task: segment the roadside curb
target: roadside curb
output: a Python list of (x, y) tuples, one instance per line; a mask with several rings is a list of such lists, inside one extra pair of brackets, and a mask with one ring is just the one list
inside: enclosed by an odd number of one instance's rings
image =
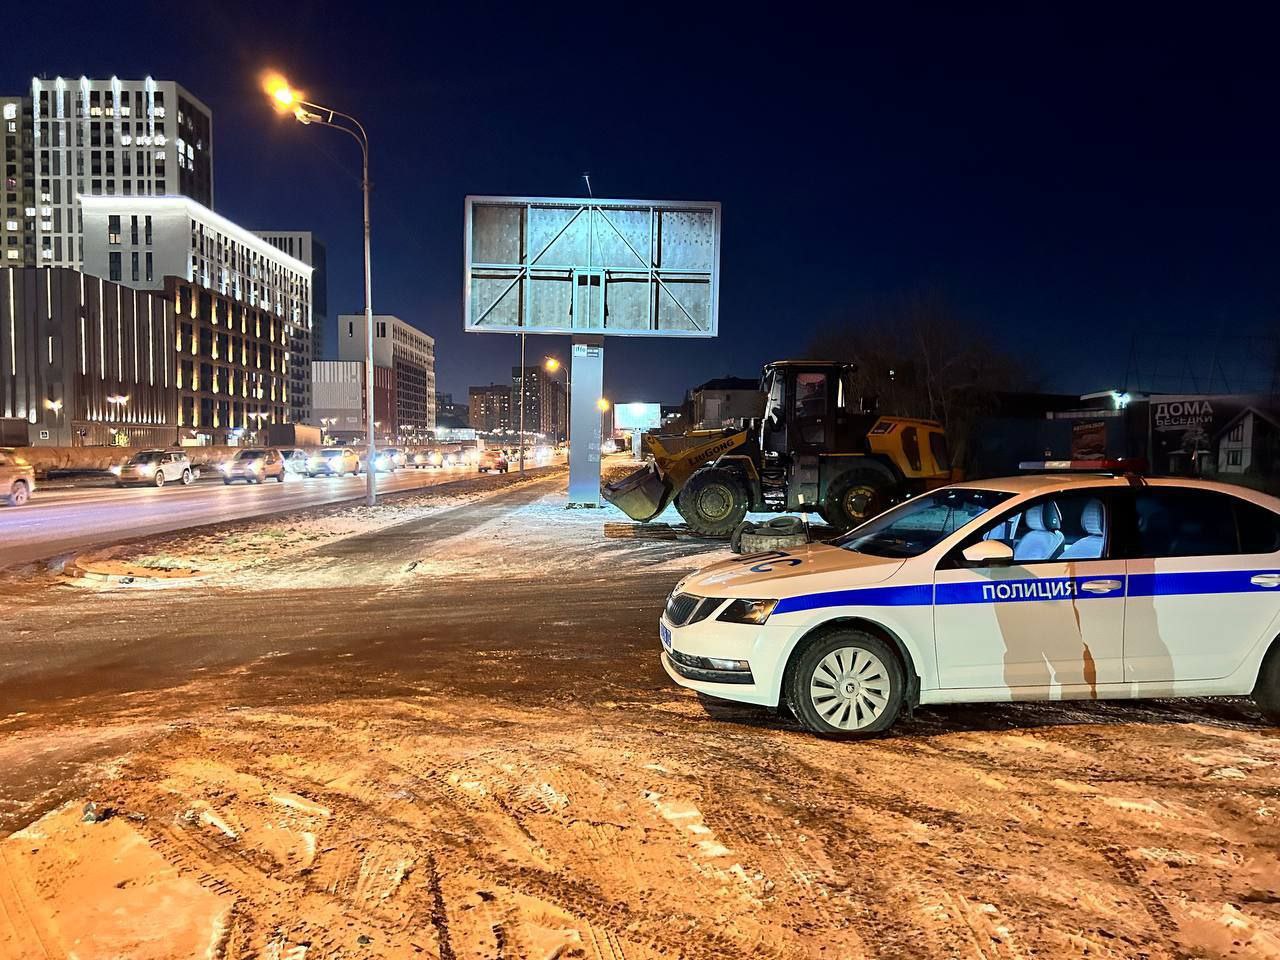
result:
[(73, 558), (64, 565), (62, 575), (69, 578), (101, 583), (125, 585), (138, 581), (161, 582), (184, 582), (204, 576), (199, 570), (185, 568), (152, 568), (122, 564), (123, 570), (111, 570), (95, 569), (91, 561), (82, 563), (79, 558)]

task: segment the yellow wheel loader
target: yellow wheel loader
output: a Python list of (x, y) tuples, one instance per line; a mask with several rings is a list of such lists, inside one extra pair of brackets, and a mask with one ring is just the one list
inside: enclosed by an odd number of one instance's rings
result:
[(778, 361), (764, 366), (760, 387), (765, 397), (764, 416), (741, 430), (695, 431), (676, 438), (649, 437), (653, 460), (637, 472), (603, 489), (603, 497), (636, 521), (655, 519), (672, 501), (692, 531), (705, 537), (728, 537), (749, 512), (817, 512), (831, 527), (848, 530), (904, 498), (950, 481), (951, 475), (944, 431), (936, 421), (883, 416), (867, 411), (853, 391), (853, 364), (818, 361)]

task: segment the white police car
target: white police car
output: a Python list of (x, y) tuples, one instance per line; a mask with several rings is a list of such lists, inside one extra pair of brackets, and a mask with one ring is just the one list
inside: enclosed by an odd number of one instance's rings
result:
[(1238, 487), (1199, 481), (1099, 475), (1035, 475), (951, 485), (911, 499), (828, 544), (753, 555), (718, 563), (682, 580), (668, 600), (660, 622), (663, 666), (678, 684), (715, 697), (769, 706), (786, 703), (807, 729), (824, 734), (857, 736), (883, 731), (913, 705), (1020, 700), (1253, 695), (1269, 719), (1280, 723), (1280, 499)]

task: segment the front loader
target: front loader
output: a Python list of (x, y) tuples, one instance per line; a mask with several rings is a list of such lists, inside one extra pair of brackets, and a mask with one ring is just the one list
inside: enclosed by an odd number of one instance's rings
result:
[(760, 386), (766, 397), (764, 417), (741, 430), (695, 431), (682, 437), (683, 450), (657, 436), (649, 439), (654, 459), (638, 472), (604, 488), (603, 497), (641, 523), (656, 518), (672, 501), (692, 531), (704, 536), (728, 537), (749, 512), (815, 512), (836, 529), (849, 530), (903, 498), (949, 481), (950, 469), (943, 427), (934, 421), (876, 415), (853, 395), (853, 365), (820, 361), (777, 361), (764, 367)]

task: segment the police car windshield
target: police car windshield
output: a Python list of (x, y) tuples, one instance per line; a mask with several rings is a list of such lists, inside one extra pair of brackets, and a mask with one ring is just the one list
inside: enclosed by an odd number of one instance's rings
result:
[(835, 545), (852, 551), (881, 557), (904, 558), (915, 557), (930, 549), (947, 537), (1011, 496), (1009, 492), (975, 489), (949, 488), (915, 498), (865, 523), (834, 541)]

